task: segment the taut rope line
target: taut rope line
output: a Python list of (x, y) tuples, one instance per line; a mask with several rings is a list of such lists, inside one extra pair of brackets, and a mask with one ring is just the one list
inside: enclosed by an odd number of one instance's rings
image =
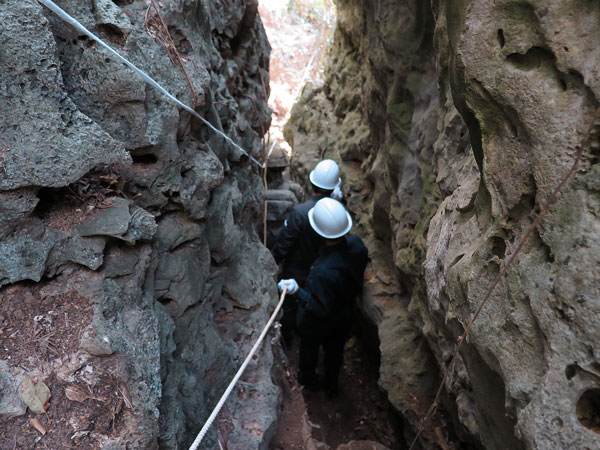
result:
[(284, 301), (287, 291), (287, 286), (281, 294), (279, 302), (264, 329), (240, 368), (230, 383), (201, 430), (188, 450), (196, 450), (224, 404), (231, 392), (233, 388), (243, 373), (252, 358), (253, 357), (278, 313)]
[(170, 100), (193, 115), (235, 147), (261, 168), (264, 168), (264, 164), (255, 159), (251, 154), (236, 143), (228, 136), (216, 128), (209, 122), (201, 116), (194, 110), (179, 100), (171, 94), (157, 82), (146, 73), (122, 56), (103, 41), (91, 32), (75, 19), (50, 0), (38, 0), (38, 2), (45, 6), (66, 22), (98, 43), (106, 49), (140, 76), (145, 81), (166, 96)]

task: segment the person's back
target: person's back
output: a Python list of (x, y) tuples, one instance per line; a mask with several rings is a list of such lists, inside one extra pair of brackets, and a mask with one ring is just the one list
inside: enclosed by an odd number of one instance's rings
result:
[[(331, 194), (335, 188), (340, 185), (339, 168), (333, 160), (326, 159), (320, 162), (311, 172), (309, 176), (313, 191), (313, 195), (307, 201), (296, 206), (290, 211), (271, 251), (276, 262), (283, 265), (280, 277), (294, 279), (303, 287), (307, 279), (310, 267), (323, 244), (323, 239), (311, 228), (308, 217), (308, 212), (313, 208), (317, 201)], [(284, 344), (289, 344), (292, 340), (296, 322), (297, 300), (295, 296), (291, 294), (286, 297), (283, 307), (283, 315), (281, 321)]]
[(317, 201), (330, 195), (341, 183), (338, 164), (330, 159), (325, 159), (318, 163), (308, 176), (313, 191), (312, 195), (307, 201), (295, 206), (289, 213), (272, 249), (272, 254), (275, 260), (279, 264), (283, 263), (283, 269), (281, 274), (282, 278), (295, 278), (302, 286), (306, 280), (310, 267), (323, 243), (322, 239), (315, 232), (310, 225), (308, 218), (308, 211), (313, 208)]
[(310, 266), (317, 256), (319, 250), (323, 244), (321, 239), (310, 226), (308, 219), (308, 212), (322, 196), (313, 195), (306, 202), (296, 205), (288, 215), (286, 219), (285, 225), (280, 232), (272, 249), (272, 254), (276, 262), (283, 265), (281, 276), (284, 278), (295, 278), (302, 286), (306, 281)]
[[(363, 277), (368, 258), (368, 252), (361, 239), (354, 235), (348, 234), (337, 243), (330, 246), (324, 246), (311, 267), (306, 285), (307, 290), (299, 294), (301, 301), (305, 300), (303, 312), (308, 316), (298, 317), (298, 325), (303, 328), (307, 327), (318, 333), (325, 334), (329, 331), (318, 326), (318, 322), (335, 320), (336, 322), (349, 314), (354, 298), (361, 293)], [(306, 295), (310, 292), (310, 302)]]
[(279, 289), (289, 289), (298, 299), (297, 331), (300, 336), (299, 372), (298, 379), (300, 383), (310, 388), (318, 387), (318, 378), (316, 371), (319, 349), (322, 345), (325, 355), (325, 386), (329, 393), (337, 394), (338, 376), (343, 358), (344, 344), (350, 332), (353, 302), (355, 297), (361, 293), (364, 273), (368, 260), (368, 252), (360, 237), (348, 234), (352, 226), (352, 219), (341, 203), (328, 197), (317, 202), (308, 214), (310, 226), (323, 238), (325, 243), (311, 267), (305, 287), (299, 287), (295, 279), (284, 279), (279, 282)]

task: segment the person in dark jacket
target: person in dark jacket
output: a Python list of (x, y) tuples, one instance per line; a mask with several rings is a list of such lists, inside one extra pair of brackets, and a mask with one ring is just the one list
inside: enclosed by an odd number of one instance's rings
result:
[[(340, 183), (339, 170), (338, 166), (333, 160), (327, 159), (320, 162), (311, 172), (309, 176), (313, 191), (313, 195), (305, 202), (297, 205), (290, 211), (271, 251), (276, 262), (283, 265), (280, 277), (296, 279), (301, 286), (305, 285), (310, 267), (323, 243), (319, 235), (314, 232), (309, 223), (308, 212), (322, 198), (329, 196)], [(295, 328), (297, 307), (297, 299), (295, 295), (291, 294), (285, 298), (281, 322), (283, 339), (285, 345), (289, 344), (292, 340)]]
[(332, 395), (337, 394), (339, 373), (343, 360), (343, 351), (350, 329), (353, 300), (361, 293), (364, 273), (368, 258), (368, 251), (360, 238), (348, 233), (352, 226), (352, 219), (341, 203), (328, 197), (318, 201), (308, 214), (310, 227), (324, 239), (324, 245), (320, 250), (318, 256), (311, 266), (305, 287), (299, 287), (295, 279), (282, 279), (278, 285), (281, 290), (286, 286), (289, 293), (295, 293), (299, 301), (297, 320), (297, 330), (300, 337), (300, 353), (298, 381), (311, 389), (318, 386), (318, 377), (316, 371), (319, 349), (322, 345), (325, 356), (325, 389)]

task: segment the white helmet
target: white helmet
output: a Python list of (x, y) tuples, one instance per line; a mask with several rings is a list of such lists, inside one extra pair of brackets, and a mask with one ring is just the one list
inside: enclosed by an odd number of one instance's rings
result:
[(309, 179), (312, 184), (322, 189), (328, 190), (332, 190), (341, 184), (341, 179), (339, 176), (339, 168), (336, 162), (330, 159), (325, 159), (317, 164), (315, 168), (310, 172)]
[(333, 239), (341, 237), (348, 233), (352, 227), (352, 220), (350, 215), (341, 203), (331, 198), (327, 197), (318, 201), (313, 208), (308, 211), (308, 216), (311, 227), (321, 236), (328, 239)]

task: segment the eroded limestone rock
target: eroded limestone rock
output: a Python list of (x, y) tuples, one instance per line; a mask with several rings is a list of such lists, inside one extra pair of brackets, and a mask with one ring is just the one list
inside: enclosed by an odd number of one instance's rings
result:
[(98, 163), (126, 162), (130, 159), (122, 144), (115, 140), (104, 130), (78, 109), (66, 91), (60, 69), (61, 63), (56, 54), (57, 47), (42, 8), (37, 2), (10, 1), (4, 4), (2, 10), (3, 17), (0, 44), (3, 56), (3, 81), (1, 89), (0, 115), (2, 119), (2, 168), (0, 175), (0, 189), (6, 191), (29, 186), (64, 186), (76, 180)]
[[(25, 292), (32, 308), (50, 298), (78, 298), (88, 314), (84, 324), (62, 316), (47, 324), (77, 327), (77, 335), (42, 368), (35, 359), (27, 360), (27, 368), (47, 380), (54, 391), (59, 383), (85, 383), (98, 391), (112, 375), (121, 392), (128, 391), (132, 406), (120, 406), (113, 432), (91, 431), (83, 413), (68, 422), (74, 443), (105, 448), (184, 448), (190, 444), (262, 328), (277, 297), (274, 281), (275, 263), (259, 242), (264, 194), (260, 172), (238, 151), (197, 120), (192, 120), (100, 47), (35, 2), (8, 2), (0, 4), (0, 287), (0, 317)], [(64, 0), (59, 5), (182, 100), (258, 158), (261, 151), (260, 140), (270, 121), (264, 86), (268, 84), (268, 46), (254, 1), (214, 2), (191, 0), (160, 2), (161, 13), (188, 72), (195, 94), (194, 99), (184, 74), (157, 39), (161, 36), (157, 18), (145, 1), (114, 2), (102, 0), (83, 2)], [(266, 344), (259, 360), (251, 365), (229, 405), (230, 426), (222, 430), (230, 448), (265, 449), (274, 431), (278, 390), (271, 381), (272, 354)], [(10, 320), (31, 324), (33, 319), (11, 309)], [(202, 448), (215, 448), (217, 435), (212, 429)], [(18, 423), (2, 421), (3, 431)], [(80, 411), (75, 402), (69, 411)]]
[(22, 380), (22, 373), (20, 377), (19, 374), (23, 370), (16, 369), (12, 369), (6, 360), (0, 360), (0, 416), (6, 417), (19, 416), (25, 414), (27, 406), (19, 394), (19, 386)]
[[(322, 155), (341, 161), (343, 186), (358, 232), (368, 245), (371, 259), (360, 308), (379, 329), (381, 357), (381, 385), (412, 428), (407, 439), (417, 430), (454, 348), (500, 270), (508, 263), (532, 219), (573, 164), (574, 157), (592, 123), (599, 100), (598, 75), (599, 53), (591, 44), (600, 38), (600, 8), (588, 1), (396, 2), (338, 2), (339, 21), (332, 56), (324, 85), (306, 87), (285, 131), (294, 152), (293, 168), (301, 181)], [(478, 448), (597, 448), (600, 436), (590, 424), (590, 409), (598, 384), (599, 279), (599, 214), (597, 182), (599, 144), (594, 130), (572, 187), (552, 208), (524, 248), (514, 268), (500, 284), (481, 313), (459, 355), (453, 376), (447, 379), (438, 414), (420, 439), (424, 449), (441, 445), (434, 429), (438, 426), (451, 449), (462, 441)]]

